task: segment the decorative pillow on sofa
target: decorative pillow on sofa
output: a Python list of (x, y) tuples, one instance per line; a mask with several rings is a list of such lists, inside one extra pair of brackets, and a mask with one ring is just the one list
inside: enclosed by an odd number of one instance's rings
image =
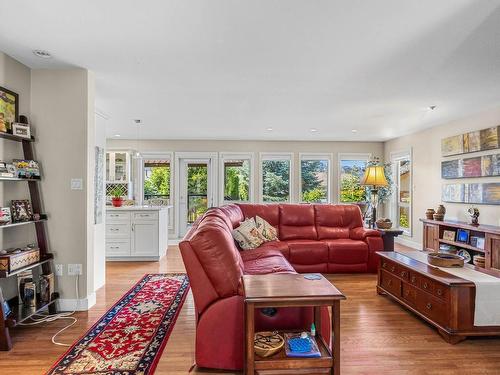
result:
[(277, 230), (270, 224), (265, 220), (259, 216), (255, 217), (256, 226), (258, 230), (262, 237), (264, 237), (266, 241), (271, 241), (278, 240)]
[(256, 222), (254, 218), (250, 218), (240, 223), (240, 226), (232, 231), (233, 238), (235, 239), (241, 248), (241, 249), (246, 250), (254, 249), (258, 247), (263, 243), (267, 241), (260, 233), (256, 226)]

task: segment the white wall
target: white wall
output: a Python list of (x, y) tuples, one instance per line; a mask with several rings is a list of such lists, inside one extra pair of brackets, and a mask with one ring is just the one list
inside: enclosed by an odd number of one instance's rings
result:
[[(441, 180), (441, 161), (445, 159), (441, 155), (441, 139), (451, 136), (495, 126), (500, 125), (500, 107), (468, 117), (443, 124), (439, 126), (409, 135), (391, 140), (385, 143), (385, 158), (389, 161), (391, 153), (412, 149), (413, 159), (413, 231), (412, 236), (406, 239), (418, 244), (422, 244), (422, 224), (419, 219), (425, 217), (425, 209), (430, 208), (436, 208), (441, 202), (441, 183), (457, 181), (461, 183), (488, 182), (500, 182), (500, 177), (488, 177), (468, 179), (446, 180)], [(488, 205), (478, 205), (480, 212), (479, 222), (483, 224), (500, 225), (500, 206)], [(467, 221), (468, 217), (465, 212), (469, 205), (456, 203), (443, 203), (447, 209), (446, 218)], [(498, 149), (486, 152), (474, 153), (477, 155), (500, 152)], [(458, 154), (457, 158), (462, 157)]]

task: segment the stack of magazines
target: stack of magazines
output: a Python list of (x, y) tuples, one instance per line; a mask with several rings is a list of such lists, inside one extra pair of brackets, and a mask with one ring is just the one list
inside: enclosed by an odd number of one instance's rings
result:
[(309, 358), (322, 357), (320, 352), (316, 341), (314, 337), (310, 335), (310, 333), (307, 332), (303, 333), (284, 333), (285, 341), (285, 351), (287, 357), (296, 357)]

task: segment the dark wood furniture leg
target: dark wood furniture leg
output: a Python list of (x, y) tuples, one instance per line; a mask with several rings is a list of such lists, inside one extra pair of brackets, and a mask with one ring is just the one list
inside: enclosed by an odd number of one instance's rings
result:
[(333, 356), (333, 375), (340, 375), (340, 301), (337, 300), (333, 302), (332, 309), (332, 340), (333, 346), (332, 350)]
[(467, 338), (467, 336), (453, 335), (451, 335), (444, 331), (445, 330), (438, 329), (438, 331), (442, 338), (448, 343), (454, 345), (459, 343), (463, 341)]
[(250, 302), (246, 302), (246, 309), (245, 313), (246, 333), (246, 362), (244, 370), (244, 374), (249, 375), (254, 375), (254, 332), (255, 328), (254, 323), (254, 304)]
[[(0, 319), (0, 350), (5, 351), (11, 350), (12, 346), (11, 337), (10, 338), (9, 328), (5, 326), (6, 321), (2, 319)], [(2, 309), (0, 309), (0, 313), (3, 313)]]

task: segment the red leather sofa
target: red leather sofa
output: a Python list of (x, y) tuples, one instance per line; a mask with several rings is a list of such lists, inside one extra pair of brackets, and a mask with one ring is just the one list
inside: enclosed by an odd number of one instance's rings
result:
[[(243, 274), (289, 273), (303, 272), (336, 273), (376, 272), (377, 258), (375, 252), (383, 249), (382, 239), (378, 231), (363, 228), (360, 209), (354, 205), (265, 204), (231, 204), (208, 210), (193, 226), (180, 243), (181, 254), (190, 280), (195, 304), (196, 316), (196, 364), (200, 367), (235, 370), (243, 369), (244, 343), (244, 306), (241, 279)], [(231, 232), (242, 221), (257, 214), (278, 229), (279, 241), (268, 242), (253, 250), (240, 251), (234, 241)], [(272, 315), (261, 311), (255, 314), (256, 330), (290, 329), (294, 328), (309, 329), (313, 316), (311, 308), (278, 308)], [(329, 339), (329, 322), (327, 308), (322, 311), (324, 336)]]

